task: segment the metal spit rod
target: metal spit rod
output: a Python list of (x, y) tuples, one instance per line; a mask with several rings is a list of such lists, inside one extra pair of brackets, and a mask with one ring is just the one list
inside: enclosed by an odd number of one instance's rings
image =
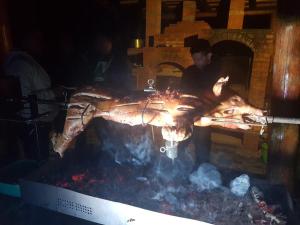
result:
[[(64, 105), (69, 104), (65, 101), (48, 100), (42, 99), (37, 99), (34, 101), (38, 104), (56, 105)], [(27, 97), (21, 97), (23, 98), (16, 99), (10, 98), (2, 99), (2, 102), (5, 103), (29, 103), (29, 98)]]
[(245, 121), (241, 121), (240, 119), (221, 117), (216, 117), (204, 116), (203, 118), (211, 119), (212, 120), (216, 123), (224, 123), (241, 124), (255, 126), (266, 126), (269, 124), (275, 123), (280, 124), (299, 124), (300, 126), (300, 118), (294, 118), (280, 117), (268, 116), (264, 116), (256, 117), (259, 119), (247, 122)]
[(292, 118), (278, 117), (270, 116), (266, 116), (265, 119), (268, 125), (268, 123), (275, 123), (290, 124), (299, 124), (300, 126), (300, 118)]

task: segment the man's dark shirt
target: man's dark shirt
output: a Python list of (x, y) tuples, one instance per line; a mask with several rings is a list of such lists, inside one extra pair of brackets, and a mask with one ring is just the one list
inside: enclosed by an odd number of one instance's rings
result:
[(108, 87), (113, 88), (117, 90), (131, 90), (133, 85), (133, 82), (131, 74), (131, 70), (129, 64), (129, 63), (126, 57), (114, 56), (113, 55), (108, 64), (108, 65), (107, 69), (101, 74), (100, 75), (103, 80), (102, 82), (97, 82), (97, 74), (95, 70), (93, 70), (92, 75), (93, 80), (99, 84), (105, 87)]
[(213, 86), (221, 75), (220, 72), (220, 64), (218, 63), (212, 63), (202, 68), (204, 69), (200, 69), (195, 65), (190, 66), (186, 68), (183, 72), (181, 83), (181, 90), (187, 93), (194, 93), (200, 90), (212, 90)]
[[(97, 58), (86, 54), (82, 54), (75, 66), (74, 64), (73, 80), (77, 80), (76, 85), (77, 86), (92, 85), (96, 85), (95, 84), (99, 86), (106, 87), (118, 90), (131, 90), (133, 87), (133, 80), (131, 74), (131, 69), (129, 64), (127, 58), (122, 56), (114, 55), (111, 60), (108, 64), (108, 66), (101, 76), (103, 79), (100, 83), (94, 79), (97, 77), (98, 70), (97, 72)], [(98, 69), (101, 71), (101, 68)]]
[[(220, 64), (213, 61), (214, 62), (206, 66), (202, 69), (200, 69), (195, 65), (190, 66), (186, 68), (183, 72), (181, 83), (181, 91), (188, 94), (198, 94), (204, 91), (210, 90), (211, 91), (214, 85), (220, 76)], [(209, 159), (209, 154), (211, 142), (211, 131), (209, 127), (197, 127), (197, 129), (194, 129), (192, 138), (188, 142), (193, 141), (194, 145), (197, 150), (196, 153), (196, 157), (197, 163), (207, 162)]]

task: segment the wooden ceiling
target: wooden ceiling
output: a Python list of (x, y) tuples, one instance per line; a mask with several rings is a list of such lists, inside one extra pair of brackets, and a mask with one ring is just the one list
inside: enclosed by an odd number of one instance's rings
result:
[[(245, 9), (245, 15), (257, 15), (270, 14), (274, 12), (276, 10), (277, 2), (276, 0), (246, 0)], [(202, 1), (198, 1), (201, 2), (206, 3), (208, 7), (204, 11), (198, 10), (197, 15), (197, 17), (210, 16), (216, 16), (217, 11), (220, 4), (221, 0), (206, 0)]]
[[(272, 14), (276, 9), (277, 4), (277, 0), (246, 0), (245, 9), (245, 15), (257, 15)], [(206, 17), (215, 17), (219, 8), (221, 0), (196, 0), (198, 7), (196, 18)], [(163, 4), (170, 8), (177, 8), (180, 3), (181, 5), (183, 0), (162, 0)], [(140, 2), (146, 0), (120, 0), (120, 4), (125, 5), (136, 4)]]

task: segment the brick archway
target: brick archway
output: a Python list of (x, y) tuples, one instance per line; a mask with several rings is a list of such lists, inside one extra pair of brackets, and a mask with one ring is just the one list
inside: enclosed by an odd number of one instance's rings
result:
[[(210, 43), (213, 45), (220, 42), (225, 41), (236, 41), (241, 43), (245, 45), (250, 48), (253, 52), (252, 73), (251, 72), (250, 84), (248, 92), (248, 101), (253, 105), (260, 108), (265, 108), (266, 89), (270, 72), (273, 50), (274, 34), (269, 30), (257, 30), (253, 29), (249, 30), (220, 30), (213, 30), (213, 33), (209, 39)], [(243, 144), (244, 148), (249, 149), (258, 149), (259, 135), (256, 134), (244, 133)]]
[(253, 35), (249, 35), (249, 33), (245, 31), (237, 30), (214, 30), (213, 34), (209, 40), (212, 46), (219, 42), (227, 40), (236, 41), (242, 43), (248, 47), (254, 52), (256, 51), (256, 43), (255, 39), (256, 39)]
[(274, 34), (269, 30), (258, 29), (244, 30), (236, 30), (216, 29), (218, 30), (213, 30), (213, 32), (209, 39), (208, 39), (212, 45), (222, 41), (227, 41), (227, 40), (240, 42), (250, 48), (254, 53), (253, 57), (253, 61), (251, 77), (248, 98), (249, 102), (254, 105), (261, 108), (265, 105), (266, 88), (270, 71), (270, 66), (273, 50)]
[(157, 67), (163, 66), (167, 65), (165, 66), (171, 66), (180, 70), (181, 71), (183, 71), (185, 67), (178, 63), (174, 62), (166, 61), (167, 62), (162, 62), (157, 65)]

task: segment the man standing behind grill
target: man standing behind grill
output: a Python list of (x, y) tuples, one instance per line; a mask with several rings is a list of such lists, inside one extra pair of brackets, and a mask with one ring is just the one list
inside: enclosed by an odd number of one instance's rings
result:
[[(130, 65), (125, 54), (122, 51), (122, 49), (117, 47), (117, 43), (111, 35), (97, 31), (91, 38), (91, 42), (87, 51), (82, 54), (82, 62), (79, 66), (80, 68), (77, 72), (81, 71), (79, 77), (85, 74), (85, 84), (94, 85), (105, 88), (109, 88), (117, 92), (125, 92), (130, 91), (134, 88)], [(89, 144), (94, 145), (97, 150), (97, 145), (100, 143), (98, 135), (102, 133), (101, 130), (109, 131), (109, 127), (107, 121), (100, 119), (94, 121), (88, 130), (84, 144)]]
[(190, 51), (194, 64), (186, 68), (183, 72), (181, 83), (181, 87), (184, 92), (196, 93), (200, 90), (212, 90), (213, 86), (217, 81), (220, 74), (220, 65), (217, 61), (213, 56), (212, 52), (211, 47), (208, 41), (203, 39), (198, 39), (191, 47)]
[[(77, 76), (84, 80), (83, 84), (95, 84), (105, 88), (110, 88), (116, 90), (124, 90), (126, 91), (132, 89), (133, 85), (133, 81), (131, 75), (131, 69), (128, 61), (126, 55), (122, 53), (121, 48), (118, 48), (114, 42), (112, 36), (98, 32), (93, 36), (88, 50), (82, 54), (81, 59), (81, 63), (77, 66), (79, 75)], [(81, 77), (84, 75), (86, 77)]]
[[(190, 51), (194, 64), (186, 68), (183, 72), (181, 83), (181, 88), (183, 92), (192, 94), (196, 94), (202, 91), (212, 91), (215, 83), (216, 83), (220, 74), (220, 65), (217, 61), (213, 56), (211, 47), (208, 41), (203, 39), (199, 39), (195, 41), (191, 47)], [(211, 141), (210, 142), (211, 131), (209, 127), (204, 127), (202, 128), (198, 127), (194, 128), (193, 135), (191, 139), (195, 145), (197, 158), (198, 163), (209, 161), (209, 156)]]

